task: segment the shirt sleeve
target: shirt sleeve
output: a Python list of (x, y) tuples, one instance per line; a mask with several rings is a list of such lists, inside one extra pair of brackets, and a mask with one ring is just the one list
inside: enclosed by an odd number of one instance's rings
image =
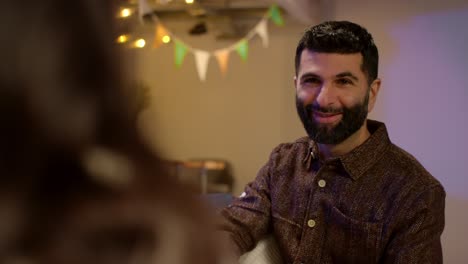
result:
[(397, 228), (391, 241), (384, 254), (384, 259), (381, 263), (430, 264), (443, 263), (442, 254), (441, 242), (440, 238), (444, 228), (445, 192), (441, 185), (437, 185), (424, 192), (417, 197), (414, 202), (410, 203), (408, 207), (404, 208), (402, 219)]
[(259, 171), (254, 181), (248, 184), (241, 196), (235, 199), (232, 204), (222, 210), (223, 222), (220, 229), (229, 232), (231, 240), (235, 243), (239, 250), (238, 254), (240, 255), (253, 249), (257, 242), (267, 235), (271, 230), (270, 224), (271, 212), (270, 187), (270, 177), (273, 170), (275, 157), (279, 146), (272, 153), (268, 162)]

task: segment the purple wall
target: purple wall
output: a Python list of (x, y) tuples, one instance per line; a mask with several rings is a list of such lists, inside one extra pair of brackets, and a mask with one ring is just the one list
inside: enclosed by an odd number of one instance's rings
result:
[(411, 17), (401, 22), (392, 23), (387, 30), (392, 40), (392, 53), (383, 69), (384, 87), (380, 99), (384, 106), (384, 119), (388, 126), (391, 138), (394, 142), (414, 155), (444, 186), (447, 192), (446, 229), (443, 235), (444, 251), (446, 263), (467, 263), (468, 234), (466, 226), (468, 222), (468, 113), (467, 109), (468, 91), (468, 8), (449, 11), (427, 13)]
[(466, 103), (468, 95), (468, 9), (464, 10), (444, 13), (431, 14), (416, 17), (390, 29), (393, 39), (397, 42), (393, 60), (387, 67), (385, 74), (385, 95), (379, 99), (384, 100), (387, 108), (386, 112), (386, 120), (391, 130), (392, 139), (413, 153), (425, 166), (432, 173), (444, 184), (448, 193), (454, 196), (468, 200), (468, 177), (464, 177), (468, 171), (468, 141), (465, 135), (468, 135), (468, 113)]

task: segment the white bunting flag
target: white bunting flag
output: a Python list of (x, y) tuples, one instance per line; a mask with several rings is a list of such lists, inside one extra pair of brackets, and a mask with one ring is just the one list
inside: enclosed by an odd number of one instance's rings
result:
[(207, 69), (210, 56), (210, 53), (206, 51), (198, 50), (193, 50), (195, 58), (196, 66), (199, 77), (201, 81), (205, 81), (206, 77)]
[(264, 18), (258, 23), (255, 29), (256, 33), (261, 37), (262, 41), (264, 47), (268, 47), (269, 43), (269, 39), (267, 26), (268, 24), (268, 20)]

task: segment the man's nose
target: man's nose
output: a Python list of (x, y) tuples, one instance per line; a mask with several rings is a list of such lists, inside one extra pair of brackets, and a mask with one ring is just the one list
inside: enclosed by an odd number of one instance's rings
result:
[(334, 92), (333, 88), (331, 85), (323, 84), (320, 88), (317, 95), (315, 100), (318, 105), (322, 107), (327, 107), (333, 105), (336, 96)]

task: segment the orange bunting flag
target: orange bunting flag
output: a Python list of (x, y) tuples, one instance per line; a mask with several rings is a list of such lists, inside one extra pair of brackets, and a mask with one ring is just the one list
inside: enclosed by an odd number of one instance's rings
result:
[(153, 48), (157, 48), (161, 46), (163, 43), (163, 37), (168, 36), (169, 36), (169, 34), (164, 26), (161, 25), (161, 23), (158, 23), (156, 27), (154, 40), (153, 43)]
[(227, 68), (229, 57), (230, 50), (224, 49), (215, 52), (215, 56), (218, 62), (219, 68), (220, 66), (221, 73), (222, 73), (224, 77), (227, 71)]

